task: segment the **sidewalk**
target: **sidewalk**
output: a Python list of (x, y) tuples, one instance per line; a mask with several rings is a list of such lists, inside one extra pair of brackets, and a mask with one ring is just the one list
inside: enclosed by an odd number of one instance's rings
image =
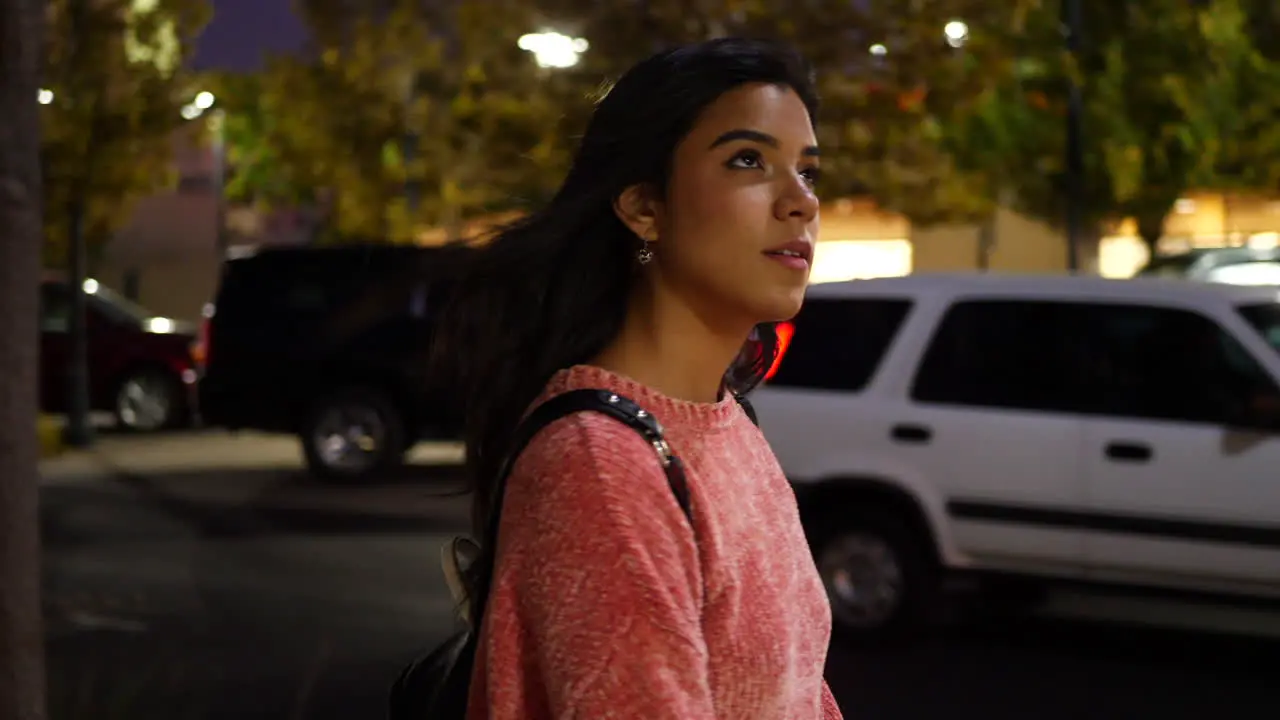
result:
[(43, 460), (40, 467), (42, 487), (48, 492), (67, 487), (105, 491), (140, 491), (156, 499), (205, 507), (253, 511), (292, 511), (334, 516), (379, 516), (392, 519), (435, 519), (452, 523), (465, 514), (467, 499), (461, 495), (461, 447), (451, 444), (423, 444), (409, 457), (410, 465), (396, 477), (381, 479), (362, 485), (326, 485), (310, 479), (305, 472), (295, 438), (253, 433), (229, 434), (217, 430), (159, 435), (102, 435), (88, 450), (66, 449), (60, 455)]

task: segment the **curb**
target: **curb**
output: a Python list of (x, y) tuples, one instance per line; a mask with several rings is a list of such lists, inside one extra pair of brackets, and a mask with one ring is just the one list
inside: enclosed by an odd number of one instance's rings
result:
[(40, 459), (46, 459), (60, 455), (64, 451), (63, 434), (63, 427), (61, 421), (53, 416), (39, 413), (36, 424), (38, 439), (40, 450)]

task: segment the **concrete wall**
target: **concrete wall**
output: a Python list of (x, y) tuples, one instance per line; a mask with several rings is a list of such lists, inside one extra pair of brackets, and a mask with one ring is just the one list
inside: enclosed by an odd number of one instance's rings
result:
[[(138, 291), (133, 299), (157, 314), (184, 320), (199, 320), (204, 304), (213, 300), (220, 260), (217, 244), (217, 201), (214, 177), (216, 157), (199, 136), (186, 131), (175, 134), (173, 144), (176, 186), (141, 199), (90, 272), (95, 279), (118, 292)], [(247, 208), (227, 208), (224, 219), (231, 244), (296, 244), (308, 241), (315, 218), (302, 211), (260, 212)]]
[[(903, 217), (877, 208), (869, 199), (847, 198), (824, 203), (820, 243), (827, 245), (826, 257), (839, 277), (864, 277), (905, 272), (957, 272), (982, 268), (1000, 272), (1063, 272), (1068, 262), (1064, 235), (1052, 227), (1007, 210), (1000, 210), (986, 233), (987, 251), (983, 253), (984, 228), (973, 225), (913, 227)], [(194, 321), (214, 293), (219, 262), (215, 248), (215, 203), (212, 183), (213, 157), (189, 138), (175, 138), (177, 173), (184, 178), (178, 188), (143, 199), (93, 272), (99, 281), (120, 291), (135, 284), (139, 303), (162, 315)], [(1176, 251), (1192, 245), (1242, 244), (1248, 236), (1280, 229), (1280, 201), (1268, 198), (1192, 194), (1179, 204), (1166, 223), (1165, 251)], [(257, 244), (305, 242), (317, 217), (298, 213), (263, 214), (234, 208), (225, 217), (232, 236)], [(1081, 271), (1126, 276), (1146, 259), (1134, 255), (1134, 229), (1129, 221), (1112, 228), (1104, 242), (1112, 270), (1101, 267), (1098, 243), (1088, 243), (1081, 251)], [(438, 230), (423, 233), (423, 244), (442, 243), (445, 234)], [(471, 224), (467, 233), (481, 231), (482, 224)]]
[[(1066, 238), (1064, 234), (1048, 225), (1006, 209), (1001, 209), (996, 214), (993, 225), (989, 230), (989, 244), (985, 257), (985, 269), (997, 272), (1051, 273), (1065, 271), (1068, 265)], [(941, 226), (913, 228), (911, 234), (914, 272), (952, 272), (974, 270), (984, 266), (982, 247), (983, 229), (980, 225), (945, 225)], [(1096, 272), (1098, 258), (1096, 243), (1086, 243), (1080, 250), (1079, 266), (1083, 272)]]
[(136, 278), (136, 301), (156, 315), (194, 322), (200, 320), (203, 306), (214, 299), (219, 265), (218, 258), (212, 251), (177, 257), (147, 259), (139, 262), (120, 262), (104, 261), (93, 271), (93, 277), (104, 285), (122, 293), (130, 289), (130, 273)]

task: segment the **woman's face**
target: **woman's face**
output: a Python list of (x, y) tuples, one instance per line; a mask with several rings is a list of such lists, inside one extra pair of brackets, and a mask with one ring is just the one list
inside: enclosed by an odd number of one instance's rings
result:
[(647, 233), (655, 259), (641, 271), (650, 276), (655, 293), (673, 294), (706, 322), (732, 327), (789, 319), (799, 311), (808, 279), (819, 225), (819, 203), (813, 188), (818, 172), (818, 151), (809, 113), (801, 100), (790, 88), (752, 83), (728, 92), (706, 108), (674, 153), (667, 193), (652, 205), (653, 226)]

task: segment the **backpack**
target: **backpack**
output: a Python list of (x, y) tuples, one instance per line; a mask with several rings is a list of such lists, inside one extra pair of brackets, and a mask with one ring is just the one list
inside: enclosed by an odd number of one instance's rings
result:
[[(443, 549), (445, 573), (456, 594), (463, 570), (475, 566), (482, 577), (492, 577), (500, 508), (507, 479), (518, 456), (538, 432), (556, 420), (571, 414), (587, 411), (602, 413), (624, 423), (643, 436), (653, 447), (675, 498), (692, 523), (691, 506), (683, 466), (667, 445), (660, 423), (636, 403), (609, 390), (583, 389), (557, 395), (538, 406), (517, 428), (512, 448), (499, 472), (497, 492), (484, 547), (464, 538), (456, 538)], [(389, 701), (389, 720), (461, 720), (465, 718), (478, 632), (488, 595), (487, 588), (469, 602), (462, 601), (460, 611), (466, 627), (405, 668), (392, 686)], [(758, 424), (753, 408), (744, 397), (735, 396), (752, 422)]]

